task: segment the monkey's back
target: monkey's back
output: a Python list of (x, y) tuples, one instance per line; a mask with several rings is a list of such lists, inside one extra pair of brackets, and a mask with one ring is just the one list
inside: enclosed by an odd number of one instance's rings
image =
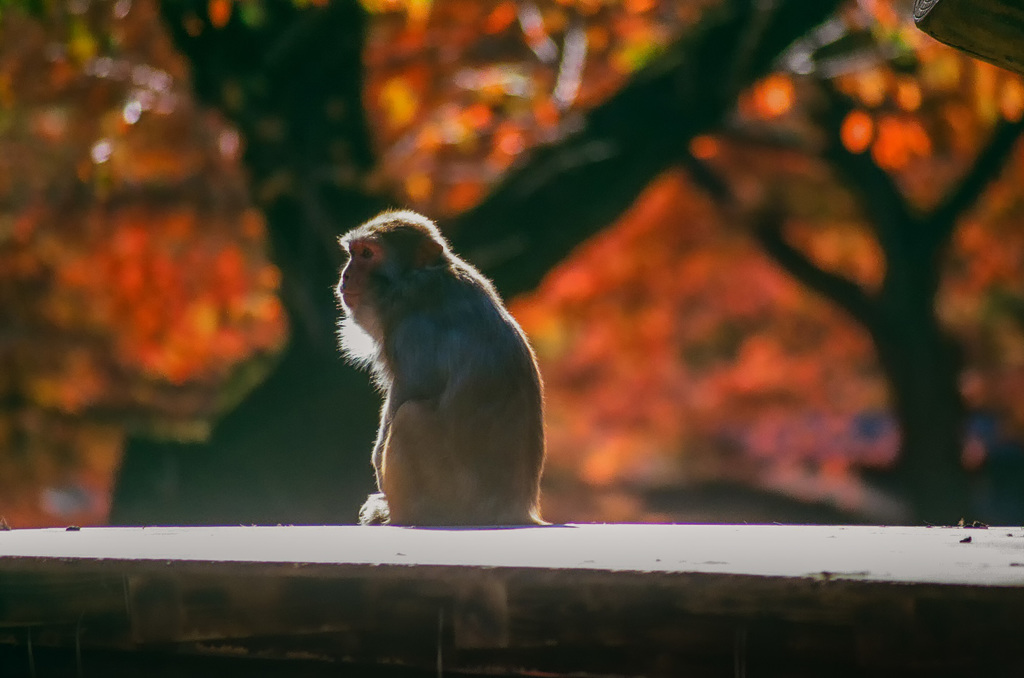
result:
[[(406, 314), (401, 324), (393, 328), (387, 351), (393, 364), (392, 405), (396, 410), (406, 401), (428, 402), (437, 414), (443, 442), (435, 448), (423, 444), (423, 452), (440, 457), (432, 460), (448, 470), (450, 482), (445, 490), (424, 482), (423, 492), (444, 491), (446, 496), (433, 498), (439, 515), (429, 516), (433, 523), (520, 524), (535, 522), (538, 517), (539, 483), (545, 453), (541, 377), (532, 351), (520, 327), (505, 308), (488, 282), (468, 266), (423, 286), (416, 310)], [(433, 303), (429, 295), (435, 295), (445, 303)]]

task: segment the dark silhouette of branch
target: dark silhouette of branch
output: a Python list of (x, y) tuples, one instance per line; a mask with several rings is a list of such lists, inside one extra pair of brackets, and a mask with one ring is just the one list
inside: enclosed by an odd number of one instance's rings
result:
[[(767, 255), (795, 279), (843, 308), (856, 320), (869, 329), (878, 327), (878, 302), (867, 294), (861, 286), (845, 277), (821, 268), (804, 253), (787, 241), (784, 234), (785, 214), (777, 199), (769, 198), (764, 205), (752, 215), (736, 215), (741, 219), (750, 220), (753, 237)], [(687, 170), (692, 181), (703, 189), (724, 213), (736, 212), (736, 201), (728, 182), (706, 163), (688, 154), (680, 164)]]
[(892, 177), (874, 162), (869, 153), (852, 153), (841, 143), (840, 128), (845, 118), (855, 107), (854, 103), (843, 94), (837, 91), (829, 81), (821, 81), (820, 86), (828, 105), (818, 116), (828, 139), (822, 155), (841, 176), (858, 194), (860, 204), (886, 255), (904, 252), (909, 247), (914, 247), (906, 241), (920, 226), (919, 220), (913, 213), (902, 192)]
[[(679, 161), (691, 137), (717, 127), (735, 102), (736, 88), (749, 85), (771, 69), (776, 58), (801, 35), (828, 17), (840, 4), (839, 0), (779, 0), (771, 13), (754, 11), (755, 0), (727, 0), (722, 7), (710, 10), (699, 26), (676, 42), (613, 97), (586, 115), (578, 129), (559, 141), (533, 150), (481, 204), (446, 225), (456, 248), (484, 269), (504, 294), (509, 295), (534, 288), (542, 276), (584, 240), (615, 220), (653, 178)], [(722, 56), (722, 51), (753, 35), (757, 44), (745, 45), (740, 62)]]
[[(363, 75), (361, 59), (367, 14), (356, 0), (340, 0), (322, 7), (302, 9), (293, 3), (266, 3), (266, 20), (255, 27), (246, 25), (235, 11), (227, 25), (215, 29), (207, 23), (205, 0), (164, 0), (159, 8), (177, 48), (189, 59), (192, 84), (197, 98), (220, 111), (237, 126), (246, 140), (244, 156), (252, 193), (267, 217), (274, 261), (283, 272), (282, 295), (295, 333), (302, 333), (329, 359), (336, 355), (334, 332), (336, 305), (330, 290), (338, 271), (340, 256), (335, 240), (336, 234), (387, 204), (364, 188), (358, 178), (367, 175), (374, 162), (368, 127), (361, 104)], [(194, 30), (197, 21), (203, 21), (202, 30)], [(346, 149), (340, 155), (330, 149)]]
[(894, 179), (866, 153), (857, 154), (849, 152), (841, 143), (839, 132), (843, 120), (854, 107), (853, 102), (824, 80), (820, 85), (830, 106), (819, 115), (829, 140), (823, 155), (856, 191), (870, 226), (874, 230), (890, 267), (913, 268), (934, 286), (939, 272), (927, 264), (939, 254), (950, 238), (961, 214), (975, 204), (984, 188), (999, 176), (1018, 139), (1024, 131), (1024, 120), (1015, 122), (1001, 122), (970, 168), (944, 201), (928, 214), (922, 215), (915, 214)]
[(866, 328), (877, 327), (877, 305), (861, 286), (845, 277), (820, 268), (809, 257), (786, 240), (783, 231), (783, 216), (778, 210), (769, 208), (756, 215), (752, 233), (763, 250), (780, 266), (797, 280), (841, 307)]
[(1000, 175), (1017, 142), (1024, 130), (1024, 118), (1016, 122), (1002, 121), (996, 126), (988, 143), (979, 153), (973, 164), (945, 199), (936, 207), (928, 218), (929, 232), (937, 246), (943, 245), (951, 235), (961, 214), (972, 207), (986, 187)]

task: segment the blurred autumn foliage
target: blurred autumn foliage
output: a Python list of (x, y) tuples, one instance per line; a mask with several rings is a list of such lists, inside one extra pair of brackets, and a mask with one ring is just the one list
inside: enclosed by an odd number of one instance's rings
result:
[(284, 317), (277, 295), (280, 274), (267, 258), (264, 218), (251, 204), (238, 161), (241, 139), (222, 120), (192, 103), (186, 67), (169, 42), (153, 2), (83, 5), (80, 12), (38, 21), (17, 12), (5, 13), (0, 29), (0, 301), (4, 320), (0, 345), (0, 396), (7, 405), (0, 413), (0, 505), (4, 514), (23, 525), (58, 520), (92, 522), (104, 520), (126, 429), (179, 438), (206, 437), (211, 419), (239, 400), (257, 380), (286, 337)]
[(717, 0), (697, 0), (682, 3), (632, 2), (533, 2), (455, 0), (433, 4), (427, 14), (418, 3), (389, 3), (404, 8), (382, 14), (370, 27), (364, 61), (367, 70), (366, 99), (371, 118), (380, 122), (373, 129), (381, 170), (396, 183), (403, 197), (419, 210), (440, 216), (457, 213), (475, 204), (527, 148), (560, 138), (577, 113), (603, 100), (632, 74), (663, 52), (671, 40), (698, 22), (707, 7), (718, 5)]
[(614, 519), (635, 520), (644, 517), (642, 502), (619, 489), (682, 487), (723, 480), (769, 488), (809, 501), (832, 501), (848, 511), (865, 510), (865, 487), (850, 482), (850, 469), (858, 464), (883, 465), (895, 459), (897, 431), (885, 414), (885, 387), (866, 337), (843, 315), (803, 289), (764, 257), (744, 231), (731, 226), (681, 172), (670, 172), (650, 186), (616, 227), (575, 252), (572, 265), (556, 269), (535, 294), (518, 301), (513, 309), (533, 338), (546, 374), (550, 443), (549, 483), (574, 483), (577, 477), (613, 498), (593, 508), (598, 515), (612, 509)]
[[(133, 434), (119, 484), (120, 521), (348, 521), (369, 478), (366, 460), (375, 402), (338, 363), (333, 346), (330, 277), (337, 273), (333, 236), (385, 204), (407, 204), (441, 218), (456, 245), (517, 297), (511, 307), (534, 341), (547, 383), (549, 451), (544, 510), (554, 520), (715, 520), (723, 506), (689, 506), (684, 497), (711, 483), (810, 503), (851, 520), (1024, 520), (1014, 483), (1024, 478), (1024, 311), (1023, 86), (1020, 77), (968, 58), (918, 33), (902, 0), (814, 1), (369, 0), (354, 2), (80, 0), (63, 11), (0, 10), (0, 355), (0, 512), (20, 525), (104, 519), (127, 431)], [(353, 495), (338, 507), (325, 498), (338, 485)], [(754, 508), (740, 520), (786, 519)]]

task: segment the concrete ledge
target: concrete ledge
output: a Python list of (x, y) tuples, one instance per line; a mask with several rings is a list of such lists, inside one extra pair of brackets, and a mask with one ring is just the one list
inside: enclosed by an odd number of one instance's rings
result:
[(1024, 531), (1020, 529), (694, 525), (585, 525), (498, 529), (434, 529), (335, 527), (95, 528), (0, 532), (0, 665), (17, 669), (3, 675), (30, 675), (30, 664), (48, 655), (101, 669), (104, 676), (136, 673), (161, 665), (165, 675), (223, 675), (225, 662), (243, 661), (247, 675), (292, 675), (309, 670), (407, 671), (411, 675), (443, 672), (570, 675), (808, 675), (855, 673), (914, 675), (1024, 674), (1024, 658), (1016, 648), (1024, 618)]

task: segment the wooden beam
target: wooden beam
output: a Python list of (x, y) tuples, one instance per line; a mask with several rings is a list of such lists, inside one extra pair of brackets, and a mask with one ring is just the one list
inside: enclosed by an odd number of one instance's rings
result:
[(0, 532), (0, 662), (11, 676), (31, 675), (29, 657), (60, 656), (108, 675), (136, 673), (148, 666), (183, 667), (160, 675), (224, 675), (226, 661), (264, 667), (258, 675), (289, 675), (287, 666), (404, 667), (411, 672), (450, 672), (633, 675), (734, 675), (810, 675), (855, 672), (941, 675), (988, 670), (1024, 674), (1024, 656), (1016, 649), (1024, 619), (1024, 529), (677, 525), (591, 525), (536, 528), (454, 530), (371, 527), (97, 528)]
[(975, 57), (1013, 71), (1024, 74), (1024, 3), (1020, 0), (914, 0), (914, 21), (920, 29), (940, 41), (965, 52)]

